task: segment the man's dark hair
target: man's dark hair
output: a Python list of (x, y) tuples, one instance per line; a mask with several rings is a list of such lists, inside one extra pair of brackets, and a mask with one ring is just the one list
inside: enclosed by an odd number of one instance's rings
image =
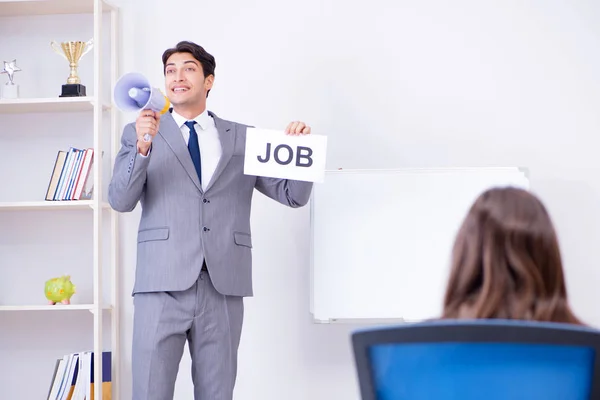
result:
[[(215, 58), (201, 46), (189, 41), (180, 41), (175, 47), (165, 50), (162, 56), (163, 68), (163, 73), (166, 74), (166, 63), (170, 56), (176, 53), (189, 53), (199, 62), (202, 68), (203, 74), (206, 77), (213, 75), (214, 77), (216, 64)], [(210, 90), (207, 92), (207, 96)]]

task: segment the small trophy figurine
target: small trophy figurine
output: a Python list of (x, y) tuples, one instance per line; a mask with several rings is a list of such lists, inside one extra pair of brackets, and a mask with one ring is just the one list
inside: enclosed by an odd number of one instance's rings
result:
[(70, 74), (67, 80), (67, 83), (62, 85), (62, 91), (60, 97), (71, 97), (86, 96), (86, 87), (81, 84), (81, 80), (78, 74), (77, 70), (80, 59), (93, 48), (93, 39), (88, 40), (87, 42), (79, 41), (60, 42), (60, 46), (56, 41), (50, 41), (51, 48), (58, 54), (65, 58), (69, 62)]
[(2, 87), (2, 92), (0, 97), (7, 99), (15, 99), (19, 97), (19, 85), (14, 83), (14, 73), (22, 70), (16, 66), (16, 58), (10, 62), (4, 61), (4, 67), (0, 74), (8, 74), (9, 81)]

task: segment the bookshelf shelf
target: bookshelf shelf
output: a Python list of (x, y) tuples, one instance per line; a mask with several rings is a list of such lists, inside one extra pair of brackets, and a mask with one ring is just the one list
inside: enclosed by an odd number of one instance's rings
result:
[[(58, 97), (54, 98), (30, 98), (8, 99), (0, 99), (0, 114), (28, 113), (41, 112), (63, 112), (86, 111), (94, 111), (95, 102), (93, 97), (77, 97), (65, 98)], [(111, 109), (111, 105), (103, 104), (101, 109), (106, 110)], [(2, 5), (0, 1), (0, 10)]]
[[(43, 201), (21, 202), (0, 202), (0, 211), (19, 210), (55, 210), (60, 209), (71, 210), (94, 209), (94, 200), (74, 200), (72, 201)], [(105, 202), (101, 202), (101, 209), (109, 209), (110, 205)]]
[[(0, 0), (0, 17), (32, 15), (46, 15), (69, 14), (90, 14), (94, 12), (94, 0)], [(103, 9), (106, 11), (114, 10), (113, 6), (102, 0)]]
[[(94, 304), (73, 304), (69, 305), (12, 305), (0, 306), (0, 312), (5, 311), (49, 311), (56, 312), (79, 311), (88, 311), (93, 312), (94, 308)], [(112, 310), (112, 306), (103, 306), (102, 309), (108, 311)]]

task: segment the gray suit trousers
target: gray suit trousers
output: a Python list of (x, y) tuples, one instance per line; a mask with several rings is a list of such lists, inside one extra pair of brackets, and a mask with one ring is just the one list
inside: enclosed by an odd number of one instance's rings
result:
[(192, 377), (195, 389), (194, 400), (232, 400), (237, 371), (237, 355), (241, 334), (244, 309), (243, 304), (243, 297), (223, 295), (216, 291), (207, 271), (203, 270), (199, 278), (193, 286), (185, 291), (135, 293), (134, 298), (134, 323), (132, 360), (133, 380), (132, 395), (133, 400), (172, 400), (178, 371), (186, 340), (188, 340), (192, 361)]

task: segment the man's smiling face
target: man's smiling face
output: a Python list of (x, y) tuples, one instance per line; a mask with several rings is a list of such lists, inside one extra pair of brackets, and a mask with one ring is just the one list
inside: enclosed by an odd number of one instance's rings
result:
[(167, 92), (167, 96), (174, 106), (197, 106), (206, 102), (207, 92), (212, 88), (213, 80), (213, 76), (205, 77), (201, 63), (197, 60), (189, 53), (182, 52), (172, 54), (168, 59), (165, 68), (165, 88)]

